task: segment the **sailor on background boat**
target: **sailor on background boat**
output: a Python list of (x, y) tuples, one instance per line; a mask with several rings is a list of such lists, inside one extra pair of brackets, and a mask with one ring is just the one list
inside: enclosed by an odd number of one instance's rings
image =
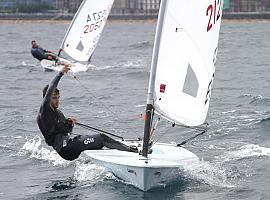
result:
[(38, 114), (37, 121), (39, 128), (44, 137), (47, 144), (55, 149), (61, 157), (67, 160), (73, 160), (79, 157), (80, 153), (85, 150), (91, 150), (102, 149), (104, 146), (108, 148), (115, 149), (122, 151), (138, 152), (137, 148), (133, 146), (127, 146), (111, 138), (104, 134), (82, 135), (78, 135), (72, 138), (70, 135), (72, 131), (73, 127), (76, 123), (76, 119), (72, 118), (66, 118), (62, 112), (58, 109), (60, 96), (59, 89), (58, 91), (57, 86), (62, 76), (69, 71), (69, 66), (66, 64), (48, 86), (47, 84), (43, 90), (43, 101), (41, 105), (40, 110)]
[(32, 56), (40, 61), (44, 59), (50, 60), (54, 60), (57, 61), (57, 57), (56, 54), (55, 54), (49, 50), (46, 50), (39, 46), (35, 40), (32, 40), (31, 44), (32, 44), (31, 52)]

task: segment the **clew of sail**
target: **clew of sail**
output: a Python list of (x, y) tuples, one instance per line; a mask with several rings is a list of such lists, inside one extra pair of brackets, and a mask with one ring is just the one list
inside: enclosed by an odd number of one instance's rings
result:
[(184, 124), (188, 126), (195, 126), (203, 124), (206, 118), (208, 110), (215, 69), (218, 41), (222, 11), (223, 0), (206, 0), (202, 1), (190, 0), (186, 1), (182, 0), (168, 0), (166, 3), (165, 11), (158, 48), (158, 50), (154, 88), (154, 108), (166, 118), (176, 123)]
[(61, 51), (63, 51), (72, 58), (76, 61), (83, 62), (89, 61), (93, 52), (96, 47), (106, 22), (112, 6), (114, 0), (100, 0), (96, 1), (92, 0), (84, 0), (81, 4), (73, 19), (62, 43), (61, 47)]

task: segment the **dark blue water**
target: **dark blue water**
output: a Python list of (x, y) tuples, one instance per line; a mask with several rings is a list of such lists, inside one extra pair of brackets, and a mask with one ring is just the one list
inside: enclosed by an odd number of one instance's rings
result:
[[(223, 21), (221, 31), (215, 81), (207, 120), (210, 130), (204, 135), (187, 144), (186, 148), (197, 154), (201, 159), (201, 163), (188, 167), (185, 179), (175, 182), (164, 189), (158, 189), (148, 192), (142, 192), (118, 179), (105, 169), (88, 161), (85, 155), (72, 162), (63, 161), (51, 148), (46, 145), (39, 131), (35, 120), (42, 98), (42, 89), (56, 74), (43, 72), (38, 62), (30, 56), (30, 41), (35, 38), (45, 48), (57, 51), (68, 26), (67, 22), (40, 22), (32, 23), (12, 22), (0, 22), (0, 53), (1, 57), (0, 68), (0, 125), (0, 199), (166, 199), (270, 199), (270, 133), (270, 96), (269, 92), (270, 74), (269, 66), (270, 60), (270, 21)], [(64, 76), (59, 85), (61, 92), (61, 109), (68, 116), (76, 117), (78, 121), (112, 131), (126, 137), (137, 137), (143, 134), (143, 121), (140, 114), (144, 112), (155, 27), (155, 22), (109, 22), (93, 57), (93, 64), (97, 67), (77, 76), (83, 86), (87, 88), (88, 92), (71, 76)], [(155, 140), (159, 139), (164, 142), (179, 142), (194, 134), (189, 130), (175, 128), (163, 121), (156, 133)], [(75, 133), (88, 133), (84, 130), (76, 128)]]

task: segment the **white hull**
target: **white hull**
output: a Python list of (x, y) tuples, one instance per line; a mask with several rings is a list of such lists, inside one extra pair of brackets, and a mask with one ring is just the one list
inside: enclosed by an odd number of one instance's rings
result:
[[(152, 148), (153, 152), (149, 154), (148, 159), (146, 159), (137, 153), (127, 152), (109, 149), (110, 150), (97, 150), (85, 151), (86, 155), (92, 160), (96, 163), (109, 169), (114, 175), (138, 188), (143, 191), (147, 191), (153, 188), (163, 186), (163, 187), (167, 184), (180, 177), (183, 172), (184, 167), (191, 163), (195, 161), (199, 161), (199, 158), (193, 153), (181, 147), (177, 147), (173, 145), (161, 143), (156, 143)], [(141, 144), (141, 142), (132, 142), (134, 143), (127, 142), (128, 145), (132, 144), (135, 145)]]
[[(84, 65), (80, 63), (76, 62), (72, 63), (66, 59), (60, 58), (60, 61), (64, 63), (71, 64), (71, 68), (70, 66), (71, 72), (75, 73), (80, 72), (85, 72), (91, 67), (93, 67), (93, 65), (87, 64), (89, 65)], [(44, 71), (60, 71), (62, 69), (63, 65), (56, 64), (55, 61), (54, 61), (43, 59), (41, 62), (41, 66), (43, 67)]]

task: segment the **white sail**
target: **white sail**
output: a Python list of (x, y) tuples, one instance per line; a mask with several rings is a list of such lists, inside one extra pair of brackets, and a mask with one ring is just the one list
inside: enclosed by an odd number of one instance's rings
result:
[(165, 117), (172, 121), (190, 126), (196, 126), (204, 123), (208, 110), (215, 69), (215, 65), (220, 27), (223, 0), (205, 0), (201, 1), (193, 0), (167, 0), (163, 23), (160, 28), (161, 34), (157, 59), (156, 73), (154, 91), (154, 108)]
[(74, 17), (63, 41), (61, 47), (62, 50), (72, 58), (77, 61), (82, 61), (80, 62), (88, 61), (97, 45), (102, 31), (104, 27), (111, 8), (114, 0), (84, 0), (81, 5)]

